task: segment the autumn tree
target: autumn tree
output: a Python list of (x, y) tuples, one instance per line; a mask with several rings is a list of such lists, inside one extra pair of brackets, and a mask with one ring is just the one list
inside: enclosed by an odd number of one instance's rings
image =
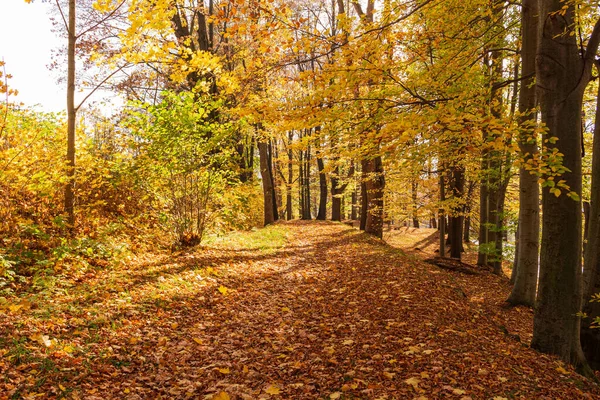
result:
[(121, 12), (126, 2), (125, 0), (121, 0), (107, 7), (106, 1), (79, 0), (53, 0), (59, 16), (57, 24), (62, 26), (67, 39), (67, 47), (66, 51), (67, 67), (66, 91), (67, 95), (67, 150), (66, 154), (67, 168), (67, 181), (65, 186), (64, 207), (71, 230), (75, 228), (75, 136), (77, 112), (92, 94), (102, 87), (115, 75), (125, 67), (125, 65), (115, 66), (111, 72), (86, 80), (91, 82), (87, 95), (77, 104), (75, 100), (76, 82), (76, 61), (78, 56), (82, 59), (88, 69), (93, 63), (91, 58), (93, 49), (103, 45), (106, 35), (113, 33), (113, 26), (108, 23), (122, 18)]
[(519, 222), (516, 241), (517, 249), (513, 268), (516, 270), (514, 285), (508, 302), (513, 305), (526, 305), (532, 307), (535, 303), (538, 273), (539, 243), (539, 188), (538, 179), (531, 164), (535, 163), (538, 152), (536, 129), (536, 116), (535, 109), (536, 105), (535, 88), (535, 60), (537, 49), (538, 17), (537, 0), (524, 0), (521, 6), (521, 72), (523, 79), (520, 86), (518, 109), (520, 117), (521, 132), (518, 139), (523, 165), (520, 167), (519, 174), (520, 185), (519, 190)]
[(536, 84), (542, 120), (547, 130), (545, 137), (553, 142), (560, 153), (565, 170), (561, 177), (564, 193), (555, 185), (543, 185), (542, 196), (543, 211), (539, 286), (534, 321), (532, 347), (540, 351), (557, 355), (563, 360), (581, 368), (586, 366), (580, 342), (580, 320), (578, 316), (581, 306), (582, 287), (581, 282), (582, 238), (581, 191), (582, 186), (581, 173), (582, 124), (581, 115), (584, 91), (591, 78), (591, 73), (600, 38), (600, 20), (596, 24), (582, 53), (575, 34), (576, 6), (571, 3), (564, 3), (558, 0), (540, 0), (539, 5), (539, 38), (536, 62)]

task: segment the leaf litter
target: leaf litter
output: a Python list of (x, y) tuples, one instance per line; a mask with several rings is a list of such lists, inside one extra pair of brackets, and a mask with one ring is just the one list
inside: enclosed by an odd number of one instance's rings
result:
[(287, 237), (282, 246), (251, 247), (225, 242), (175, 254), (149, 255), (119, 269), (97, 271), (85, 281), (37, 299), (20, 299), (26, 307), (0, 309), (0, 399), (19, 398), (128, 399), (447, 399), (599, 399), (600, 389), (555, 358), (530, 350), (532, 311), (525, 308), (505, 309), (502, 304), (511, 289), (507, 280), (488, 273), (469, 275), (440, 269), (423, 261), (426, 256), (395, 248), (342, 224), (293, 221), (282, 225)]

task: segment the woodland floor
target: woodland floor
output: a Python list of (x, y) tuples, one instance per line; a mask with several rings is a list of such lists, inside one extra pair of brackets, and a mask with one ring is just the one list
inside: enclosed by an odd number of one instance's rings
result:
[(422, 261), (434, 247), (435, 230), (393, 231), (385, 235), (391, 246), (369, 237), (344, 224), (295, 221), (247, 234), (240, 234), (185, 252), (134, 260), (121, 267), (101, 268), (87, 271), (72, 282), (62, 282), (53, 291), (0, 308), (0, 399), (19, 398), (144, 399), (491, 399), (600, 399), (600, 389), (555, 359), (530, 350), (532, 310), (524, 308), (506, 309), (501, 307), (510, 290), (509, 281), (484, 271), (476, 276), (447, 271)]

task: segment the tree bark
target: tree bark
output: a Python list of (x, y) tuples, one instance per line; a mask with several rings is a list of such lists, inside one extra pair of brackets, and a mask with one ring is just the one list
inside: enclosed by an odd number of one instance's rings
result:
[[(487, 180), (481, 181), (480, 190), (480, 201), (479, 208), (480, 220), (478, 238), (479, 247), (478, 252), (477, 265), (482, 266), (487, 266), (488, 262), (488, 254), (485, 246), (488, 242), (488, 235), (489, 229), (488, 225), (489, 221), (488, 219), (489, 215), (489, 193)], [(487, 157), (489, 156), (485, 153), (483, 154), (482, 169), (486, 175), (487, 174), (488, 164)]]
[(587, 240), (584, 253), (584, 301), (583, 311), (589, 316), (583, 321), (581, 335), (582, 345), (587, 359), (594, 369), (600, 369), (600, 331), (596, 328), (591, 328), (591, 323), (600, 316), (600, 302), (590, 302), (591, 297), (600, 293), (600, 88), (597, 99), (594, 135), (592, 149), (592, 171), (591, 194), (587, 223), (588, 227), (586, 233)]
[(69, 228), (73, 231), (75, 227), (75, 214), (74, 210), (75, 196), (74, 190), (75, 182), (75, 141), (76, 119), (77, 110), (75, 106), (74, 96), (75, 94), (75, 56), (77, 36), (76, 35), (76, 0), (69, 0), (68, 31), (67, 70), (67, 153), (66, 157), (67, 165), (67, 180), (65, 190), (64, 207), (68, 222)]
[[(360, 187), (361, 191), (360, 202), (361, 206), (360, 211), (360, 222), (359, 229), (365, 231), (368, 210), (367, 185), (366, 184), (367, 175), (364, 170), (362, 170), (363, 166), (361, 164), (361, 183)], [(363, 164), (363, 162), (360, 163)]]
[[(566, 4), (559, 0), (539, 0), (540, 25), (538, 54), (536, 60), (536, 84), (542, 119), (547, 128), (547, 137), (557, 139), (555, 146), (563, 155), (563, 166), (569, 169), (561, 177), (575, 194), (581, 195), (582, 182), (581, 169), (582, 122), (581, 115), (584, 90), (590, 79), (592, 65), (598, 45), (600, 27), (597, 22), (585, 53), (581, 58), (574, 29), (575, 21), (574, 4)], [(582, 231), (581, 200), (576, 201), (564, 194), (557, 197), (546, 186), (542, 192), (542, 202), (543, 208), (539, 287), (534, 319), (532, 347), (542, 352), (553, 354), (585, 371), (587, 366), (580, 343), (580, 319), (577, 315), (581, 309)]]
[(270, 179), (270, 184), (272, 188), (271, 195), (272, 196), (271, 203), (273, 209), (273, 213), (274, 221), (279, 220), (278, 208), (277, 197), (277, 188), (275, 178), (273, 171), (273, 147), (270, 139), (267, 146), (268, 153), (267, 154), (268, 158), (268, 162), (267, 164), (268, 168), (268, 172)]
[[(517, 232), (515, 261), (513, 267), (514, 285), (507, 302), (512, 305), (522, 305), (533, 307), (535, 302), (538, 275), (539, 243), (539, 186), (537, 177), (525, 168), (521, 167), (519, 171), (519, 222)], [(521, 133), (519, 139), (519, 147), (524, 163), (538, 155), (538, 149), (535, 136), (532, 131), (536, 124), (534, 111), (536, 104), (535, 88), (532, 84), (536, 82), (533, 75), (523, 81), (520, 88), (519, 102), (518, 107), (520, 116)], [(537, 0), (523, 0), (521, 14), (522, 28), (522, 44), (521, 55), (522, 73), (524, 77), (535, 73), (535, 60), (537, 48), (538, 24)]]
[(358, 206), (358, 197), (357, 188), (354, 188), (351, 195), (352, 206), (351, 213), (351, 220), (355, 221), (356, 219), (357, 221), (358, 214), (357, 210)]
[(415, 177), (415, 179), (411, 184), (411, 188), (412, 210), (412, 219), (413, 227), (415, 228), (419, 228), (418, 209), (418, 184)]
[[(461, 214), (463, 210), (462, 208), (453, 210), (451, 215), (450, 232), (451, 241), (450, 246), (450, 255), (452, 258), (461, 259), (461, 254), (463, 250), (462, 235), (463, 223)], [(457, 199), (462, 198), (464, 190), (464, 168), (459, 166), (454, 166), (452, 169), (450, 182), (451, 184), (452, 196)]]
[[(446, 253), (445, 248), (445, 237), (446, 231), (445, 214), (444, 210), (442, 206), (440, 206), (439, 213), (439, 235), (440, 233), (439, 242), (439, 248), (440, 246), (439, 255), (441, 257), (445, 257)], [(440, 197), (440, 205), (445, 201), (445, 185), (444, 172), (443, 169), (440, 173), (439, 181)]]
[(324, 162), (322, 158), (317, 157), (317, 163), (319, 175), (319, 185), (320, 189), (319, 206), (318, 213), (316, 219), (319, 220), (326, 220), (327, 208), (327, 199), (328, 195), (327, 184), (327, 177), (324, 171)]
[(293, 204), (292, 202), (293, 198), (292, 194), (293, 172), (293, 152), (291, 146), (293, 139), (293, 131), (288, 132), (288, 151), (287, 149), (288, 157), (288, 175), (286, 193), (286, 216), (287, 220), (293, 219)]
[(260, 164), (260, 168), (262, 180), (264, 207), (264, 225), (266, 226), (275, 222), (276, 218), (275, 214), (276, 210), (276, 206), (274, 203), (275, 196), (274, 195), (274, 189), (273, 180), (271, 174), (271, 170), (269, 163), (270, 158), (268, 152), (269, 144), (263, 141), (259, 141), (258, 144)]
[(377, 156), (372, 159), (365, 159), (361, 162), (363, 173), (366, 177), (365, 187), (366, 191), (366, 201), (367, 207), (366, 211), (365, 232), (373, 235), (379, 238), (383, 238), (383, 210), (384, 202), (383, 198), (385, 185), (385, 179), (383, 175), (383, 166), (381, 156)]
[(306, 151), (305, 162), (304, 174), (305, 172), (304, 185), (304, 195), (305, 199), (304, 203), (305, 207), (303, 211), (302, 219), (307, 220), (312, 220), (311, 205), (310, 177), (311, 175), (311, 148), (309, 144)]
[(338, 187), (339, 183), (339, 168), (336, 164), (336, 166), (331, 177), (331, 184), (332, 206), (332, 212), (331, 221), (341, 221), (342, 217), (341, 204), (341, 199), (340, 195), (344, 192)]

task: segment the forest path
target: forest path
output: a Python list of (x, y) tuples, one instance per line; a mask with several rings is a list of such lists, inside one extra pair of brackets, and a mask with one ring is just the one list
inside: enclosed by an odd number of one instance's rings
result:
[[(77, 350), (53, 360), (57, 369), (45, 372), (47, 378), (36, 387), (26, 385), (34, 376), (28, 367), (3, 368), (6, 378), (0, 385), (0, 393), (20, 387), (19, 395), (95, 399), (246, 399), (269, 398), (298, 399), (561, 399), (600, 398), (600, 390), (557, 361), (530, 350), (522, 341), (529, 342), (531, 310), (520, 308), (507, 310), (500, 307), (509, 290), (507, 280), (487, 273), (473, 276), (442, 270), (342, 224), (294, 221), (277, 225), (270, 230), (285, 232), (286, 239), (278, 245), (248, 244), (238, 247), (227, 241), (174, 255), (160, 261), (131, 267), (119, 289), (100, 297), (93, 307), (102, 311), (94, 326), (58, 329), (46, 333), (60, 344), (68, 343)], [(98, 278), (99, 284), (110, 277)]]

